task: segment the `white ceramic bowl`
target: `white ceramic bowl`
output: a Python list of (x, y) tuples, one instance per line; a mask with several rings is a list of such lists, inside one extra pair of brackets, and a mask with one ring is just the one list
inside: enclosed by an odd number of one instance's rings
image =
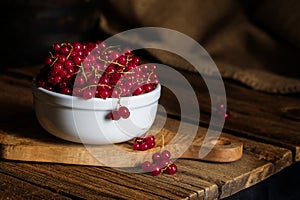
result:
[(41, 126), (47, 131), (55, 136), (68, 141), (87, 144), (108, 144), (124, 142), (142, 135), (150, 129), (155, 119), (159, 100), (161, 92), (161, 86), (159, 85), (152, 91), (148, 93), (136, 96), (126, 97), (121, 97), (120, 101), (121, 105), (127, 106), (130, 111), (130, 116), (128, 119), (112, 120), (106, 117), (108, 114), (118, 106), (118, 99), (114, 98), (101, 99), (99, 98), (94, 98), (86, 100), (81, 98), (52, 92), (37, 86), (36, 85), (34, 80), (32, 89), (34, 100), (34, 107), (36, 116)]

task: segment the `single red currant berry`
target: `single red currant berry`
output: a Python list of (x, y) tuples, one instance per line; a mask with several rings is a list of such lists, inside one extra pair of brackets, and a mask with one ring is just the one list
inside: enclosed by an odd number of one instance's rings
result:
[(228, 112), (227, 110), (224, 116), (226, 120), (227, 119), (231, 116), (230, 115), (229, 110)]
[(78, 51), (81, 50), (81, 43), (77, 42), (76, 41), (73, 45), (73, 47), (74, 51)]
[(138, 87), (133, 93), (133, 95), (139, 95), (143, 93), (143, 88), (142, 87)]
[(77, 51), (73, 50), (73, 52), (72, 50), (69, 57), (74, 57), (78, 54)]
[(118, 111), (117, 110), (113, 110), (112, 112), (111, 110), (110, 116), (112, 120), (119, 120), (120, 119), (120, 115)]
[(60, 49), (60, 53), (65, 54), (63, 55), (68, 55), (70, 51), (70, 47), (68, 46), (62, 46)]
[(150, 142), (152, 143), (148, 143), (148, 148), (150, 149), (154, 147), (155, 146), (155, 142)]
[(52, 69), (54, 72), (54, 74), (60, 74), (63, 69), (63, 65), (60, 63), (56, 63), (53, 65), (53, 69)]
[(157, 175), (161, 174), (161, 169), (159, 165), (157, 164), (152, 164), (151, 167), (151, 173), (153, 176), (157, 176)]
[(64, 67), (67, 69), (72, 69), (74, 66), (74, 62), (71, 60), (66, 60), (65, 64), (64, 62)]
[(93, 91), (89, 89), (87, 89), (83, 91), (82, 96), (84, 99), (91, 99), (93, 96)]
[(151, 85), (150, 83), (148, 84), (143, 85), (143, 90), (147, 93), (152, 91), (153, 89), (152, 83)]
[(151, 65), (150, 68), (152, 70), (156, 70), (157, 66), (155, 65)]
[(55, 51), (59, 51), (61, 49), (61, 45), (57, 43), (56, 42), (53, 46), (53, 48)]
[(116, 88), (114, 88), (114, 90), (112, 92), (112, 97), (115, 98), (119, 97), (121, 94), (121, 93), (120, 89)]
[(145, 161), (142, 165), (142, 167), (141, 167), (144, 172), (146, 172), (151, 171), (151, 167), (152, 165), (149, 161)]
[(130, 116), (130, 112), (128, 108), (125, 106), (121, 106), (119, 109), (119, 113), (122, 118), (126, 119)]
[(154, 136), (153, 135), (149, 135), (145, 137), (144, 140), (148, 145), (154, 142), (155, 140)]
[(170, 164), (173, 162), (168, 158), (161, 159), (163, 158), (161, 158), (157, 164), (162, 168), (164, 168)]
[(123, 54), (130, 55), (132, 54), (132, 50), (130, 48), (126, 48), (123, 50)]
[(47, 56), (45, 59), (44, 63), (47, 65), (51, 65), (53, 61), (53, 58), (51, 56)]
[(105, 89), (107, 88), (103, 89), (100, 91), (99, 92), (99, 96), (104, 99), (107, 99), (105, 98), (109, 97), (110, 93), (109, 94), (109, 89)]
[(115, 69), (114, 65), (109, 65), (106, 69), (106, 71), (108, 74), (112, 74), (116, 72), (116, 67)]
[(105, 85), (109, 84), (109, 77), (106, 75), (102, 75), (99, 81), (100, 84), (107, 84)]
[(86, 82), (84, 77), (82, 76), (77, 76), (75, 80), (74, 85), (79, 86), (83, 86), (85, 83)]
[(122, 56), (119, 57), (117, 61), (118, 61), (119, 64), (124, 65), (125, 65), (127, 61), (126, 57), (122, 55)]
[(57, 58), (59, 59), (56, 61), (63, 64), (66, 60), (66, 56), (65, 55), (61, 55)]
[(80, 65), (83, 60), (82, 59), (80, 56), (75, 56), (73, 60), (74, 64), (76, 65)]
[(133, 149), (135, 150), (139, 150), (140, 148), (140, 144), (138, 142), (134, 142), (132, 146)]
[(167, 150), (165, 150), (160, 153), (162, 154), (160, 154), (162, 159), (169, 159), (171, 157), (171, 153)]
[(134, 64), (139, 64), (140, 62), (140, 58), (137, 56), (132, 56), (132, 60)]
[(161, 158), (161, 156), (159, 152), (157, 152), (153, 154), (152, 157), (153, 162), (158, 163)]
[(176, 173), (177, 171), (177, 166), (173, 163), (169, 165), (165, 171), (166, 173), (172, 175)]
[(83, 51), (79, 51), (75, 53), (77, 54), (76, 55), (80, 56), (80, 57), (84, 58)]
[(144, 142), (143, 141), (140, 145), (140, 150), (144, 151), (148, 149), (148, 144)]
[(46, 85), (44, 88), (50, 91), (53, 91), (53, 87), (50, 85)]
[(60, 76), (55, 76), (54, 79), (53, 83), (54, 85), (58, 85), (62, 80), (62, 77)]
[(137, 65), (131, 62), (129, 62), (125, 70), (124, 68), (125, 73), (126, 72), (133, 71), (136, 66)]
[(62, 94), (71, 95), (71, 89), (67, 87), (63, 88), (62, 87), (61, 92)]
[(82, 94), (81, 88), (77, 87), (75, 87), (74, 89), (73, 87), (72, 95), (75, 96), (81, 96)]

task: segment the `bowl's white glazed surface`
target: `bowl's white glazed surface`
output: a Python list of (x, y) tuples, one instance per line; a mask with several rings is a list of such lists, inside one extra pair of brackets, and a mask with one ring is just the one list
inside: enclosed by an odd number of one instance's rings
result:
[(150, 129), (155, 119), (159, 100), (161, 92), (161, 86), (159, 85), (152, 91), (148, 93), (136, 96), (126, 97), (121, 97), (120, 104), (129, 108), (130, 112), (130, 116), (128, 119), (112, 120), (107, 117), (110, 112), (118, 107), (118, 99), (114, 98), (101, 99), (99, 98), (94, 98), (86, 100), (81, 98), (52, 92), (40, 87), (36, 86), (33, 80), (33, 87), (34, 107), (36, 116), (41, 126), (47, 131), (55, 136), (68, 141), (87, 144), (108, 144), (124, 142), (142, 135)]

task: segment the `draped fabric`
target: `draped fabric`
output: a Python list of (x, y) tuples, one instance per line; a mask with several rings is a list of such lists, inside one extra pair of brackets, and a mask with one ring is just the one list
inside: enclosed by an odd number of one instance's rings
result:
[[(240, 0), (228, 0), (224, 1), (212, 0), (132, 0), (111, 0), (102, 2), (99, 14), (100, 18), (99, 29), (109, 35), (115, 34), (130, 29), (140, 27), (162, 27), (172, 29), (185, 34), (192, 38), (205, 48), (216, 64), (223, 78), (235, 80), (256, 90), (272, 93), (288, 94), (300, 92), (300, 1), (294, 0), (287, 1), (275, 0), (271, 1), (263, 0), (244, 1)], [(168, 52), (157, 51), (148, 49), (148, 52), (162, 63), (181, 69), (188, 70), (192, 72), (196, 72), (195, 68), (181, 58)]]

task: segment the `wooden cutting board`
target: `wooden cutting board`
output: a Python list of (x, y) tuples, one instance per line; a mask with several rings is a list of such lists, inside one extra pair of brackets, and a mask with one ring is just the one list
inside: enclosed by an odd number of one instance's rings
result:
[[(152, 152), (160, 151), (163, 145), (165, 148), (175, 135), (175, 133), (165, 128), (155, 135), (156, 141), (156, 147), (146, 151), (137, 151), (132, 149), (133, 140), (115, 145), (93, 145), (85, 146), (81, 144), (65, 141), (55, 137), (42, 130), (38, 132), (27, 134), (25, 130), (23, 134), (10, 134), (0, 130), (0, 138), (1, 152), (0, 157), (4, 159), (25, 161), (57, 163), (100, 166), (108, 165), (112, 167), (134, 167), (139, 165), (143, 162), (147, 160), (151, 161)], [(172, 158), (180, 158), (195, 159), (216, 162), (231, 162), (242, 158), (243, 143), (235, 139), (222, 136), (218, 140), (212, 139), (207, 142), (217, 143), (206, 157), (199, 159), (199, 151), (202, 144), (204, 148), (206, 144), (203, 144), (203, 137), (196, 135), (191, 146), (186, 151), (182, 151), (182, 145), (178, 144), (173, 144), (168, 147), (172, 154)], [(120, 159), (120, 150), (130, 154), (130, 159), (127, 159), (124, 163), (124, 159)], [(150, 135), (153, 131), (152, 129), (149, 132)], [(164, 145), (162, 141), (162, 135), (164, 140)]]

